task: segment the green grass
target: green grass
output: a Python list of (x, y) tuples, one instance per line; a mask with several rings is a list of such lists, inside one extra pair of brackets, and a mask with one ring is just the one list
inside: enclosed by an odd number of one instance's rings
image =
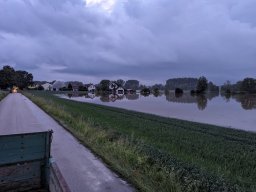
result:
[(5, 91), (0, 90), (0, 101), (6, 96), (9, 94), (7, 93), (9, 92)]
[(116, 171), (135, 185), (139, 190), (146, 191), (256, 191), (256, 134), (242, 131), (234, 130), (216, 126), (162, 117), (131, 111), (87, 103), (82, 103), (58, 98), (47, 92), (26, 92), (25, 94), (48, 113), (64, 125), (87, 146), (100, 156)]

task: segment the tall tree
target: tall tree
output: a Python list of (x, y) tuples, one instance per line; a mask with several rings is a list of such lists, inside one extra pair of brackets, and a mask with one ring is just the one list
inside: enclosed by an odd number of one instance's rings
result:
[(232, 86), (230, 81), (228, 80), (224, 83), (225, 84), (221, 86), (221, 90), (222, 92), (230, 94), (232, 91)]
[(9, 66), (4, 66), (2, 70), (0, 70), (0, 88), (3, 89), (10, 88), (14, 86), (15, 84), (15, 72), (14, 68), (13, 68)]
[(256, 92), (256, 79), (250, 78), (246, 78), (242, 81), (241, 85), (240, 89), (242, 90), (240, 91), (252, 92)]
[(165, 86), (161, 84), (156, 84), (151, 87), (152, 91), (154, 89), (164, 90)]
[(208, 80), (203, 76), (199, 78), (197, 84), (197, 90), (199, 93), (203, 93), (207, 90), (208, 86)]
[(121, 87), (124, 87), (125, 83), (125, 81), (121, 79), (118, 79), (116, 82), (117, 85)]
[(110, 80), (101, 80), (100, 85), (99, 83), (100, 87), (99, 86), (100, 90), (104, 91), (108, 91), (109, 90)]
[(15, 85), (21, 89), (23, 89), (28, 86), (32, 84), (33, 82), (33, 76), (32, 74), (25, 71), (16, 71), (15, 74)]
[(68, 90), (72, 90), (73, 88), (71, 83), (69, 83), (68, 86)]

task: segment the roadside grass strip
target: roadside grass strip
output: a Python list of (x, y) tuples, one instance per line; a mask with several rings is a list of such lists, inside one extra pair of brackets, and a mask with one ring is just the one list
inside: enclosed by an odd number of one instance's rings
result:
[(9, 92), (5, 91), (0, 90), (0, 101), (5, 97), (9, 94), (7, 93)]

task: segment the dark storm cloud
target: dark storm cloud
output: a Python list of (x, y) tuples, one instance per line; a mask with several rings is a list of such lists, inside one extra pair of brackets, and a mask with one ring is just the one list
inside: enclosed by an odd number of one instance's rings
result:
[(83, 0), (2, 0), (0, 4), (0, 65), (9, 64), (21, 69), (30, 70), (35, 73), (36, 78), (40, 79), (60, 77), (77, 79), (75, 76), (95, 79), (119, 77), (130, 78), (136, 78), (146, 81), (163, 81), (169, 77), (186, 76), (198, 76), (205, 75), (211, 80), (221, 83), (228, 79), (235, 81), (246, 76), (255, 76), (256, 68), (256, 5), (255, 0), (225, 0), (221, 1), (209, 0), (194, 0), (190, 1), (184, 0), (140, 0), (118, 1), (110, 11), (96, 6), (86, 6)]

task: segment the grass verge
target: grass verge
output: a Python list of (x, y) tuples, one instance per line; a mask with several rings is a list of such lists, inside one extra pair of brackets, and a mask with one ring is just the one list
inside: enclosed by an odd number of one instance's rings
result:
[(0, 101), (5, 97), (9, 94), (7, 93), (9, 92), (5, 91), (0, 90)]
[(234, 191), (256, 191), (256, 134), (242, 131), (234, 130), (216, 126), (162, 117), (110, 107), (72, 101), (58, 98), (51, 94), (46, 92), (23, 92), (26, 96), (65, 126), (78, 138), (87, 146), (88, 146), (116, 171), (131, 182), (141, 191)]

